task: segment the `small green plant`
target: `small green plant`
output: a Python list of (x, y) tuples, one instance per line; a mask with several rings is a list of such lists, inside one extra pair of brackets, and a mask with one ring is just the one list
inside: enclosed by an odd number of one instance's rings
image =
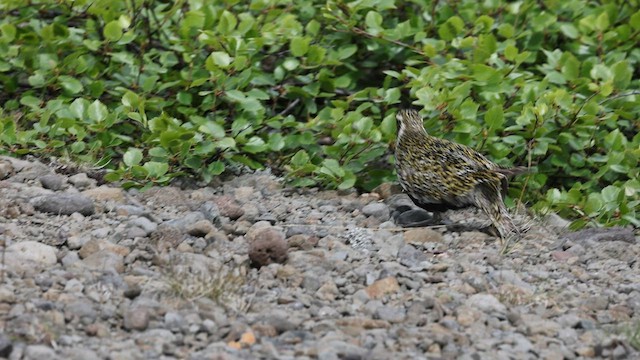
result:
[(178, 260), (173, 259), (162, 269), (164, 281), (167, 287), (167, 293), (178, 298), (188, 301), (194, 301), (200, 298), (209, 298), (225, 308), (238, 311), (247, 308), (250, 304), (247, 297), (241, 292), (246, 280), (245, 270), (240, 267), (236, 267), (224, 264), (220, 264), (216, 266), (211, 265), (203, 269), (199, 268), (197, 269), (185, 264), (181, 264)]
[(631, 323), (625, 334), (628, 342), (635, 350), (640, 351), (640, 322), (638, 321), (637, 321), (632, 324)]

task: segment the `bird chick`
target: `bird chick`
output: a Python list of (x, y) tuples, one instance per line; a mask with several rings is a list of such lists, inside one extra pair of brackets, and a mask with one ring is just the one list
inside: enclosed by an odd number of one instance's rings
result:
[(509, 176), (525, 172), (526, 168), (521, 167), (508, 169), (497, 165), (475, 150), (463, 145), (429, 135), (424, 127), (423, 120), (416, 110), (399, 110), (397, 115), (398, 129), (395, 151), (395, 165), (400, 185), (417, 206), (434, 213), (439, 219), (439, 213), (447, 210), (473, 206), (479, 208), (487, 215), (502, 239), (512, 232), (519, 232), (512, 220), (503, 202), (503, 197), (507, 189)]

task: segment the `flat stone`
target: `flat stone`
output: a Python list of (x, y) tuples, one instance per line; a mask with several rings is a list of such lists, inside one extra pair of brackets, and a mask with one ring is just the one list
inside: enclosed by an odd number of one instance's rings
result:
[(92, 215), (95, 211), (93, 201), (89, 198), (81, 194), (65, 193), (55, 193), (57, 194), (46, 195), (35, 197), (30, 202), (37, 211), (62, 215), (70, 215), (76, 212), (86, 216)]
[(39, 177), (38, 179), (41, 184), (43, 188), (48, 189), (55, 191), (59, 191), (59, 190), (63, 189), (66, 183), (66, 178), (63, 176), (55, 174), (47, 174)]
[(366, 292), (371, 299), (378, 299), (383, 297), (386, 295), (394, 293), (400, 290), (400, 287), (398, 281), (395, 277), (386, 277), (388, 278), (381, 279), (377, 281), (365, 288)]
[(490, 315), (506, 315), (507, 310), (505, 305), (492, 295), (488, 294), (473, 294), (466, 300), (465, 305), (471, 308), (477, 309), (481, 311)]
[(404, 231), (403, 236), (404, 240), (407, 244), (418, 245), (426, 243), (443, 243), (443, 235), (439, 232), (432, 229), (426, 228), (416, 228)]
[(15, 267), (19, 268), (23, 268), (31, 266), (34, 264), (44, 266), (51, 266), (57, 263), (56, 251), (54, 247), (34, 241), (22, 241), (24, 242), (15, 243), (7, 247), (6, 251), (5, 260), (9, 268)]
[(382, 221), (388, 220), (390, 215), (389, 207), (385, 203), (379, 202), (373, 202), (366, 205), (362, 208), (362, 212), (364, 215), (374, 217)]
[(96, 201), (110, 201), (122, 204), (126, 202), (125, 192), (120, 188), (110, 187), (103, 185), (98, 187), (83, 191), (82, 194)]

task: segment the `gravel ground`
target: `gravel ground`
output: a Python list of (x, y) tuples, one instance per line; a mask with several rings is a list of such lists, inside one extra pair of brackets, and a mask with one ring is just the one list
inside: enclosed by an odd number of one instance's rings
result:
[(559, 217), (546, 222), (527, 220), (532, 227), (523, 238), (504, 247), (494, 238), (476, 231), (458, 233), (436, 228), (399, 229), (391, 219), (395, 209), (409, 200), (403, 195), (365, 194), (289, 189), (278, 179), (266, 173), (244, 174), (212, 186), (185, 191), (175, 187), (153, 188), (143, 192), (98, 184), (84, 172), (65, 176), (38, 162), (0, 157), (0, 242), (4, 242), (0, 294), (0, 357), (15, 359), (511, 359), (640, 359), (640, 242), (630, 229), (589, 230), (570, 234), (556, 229), (565, 223)]

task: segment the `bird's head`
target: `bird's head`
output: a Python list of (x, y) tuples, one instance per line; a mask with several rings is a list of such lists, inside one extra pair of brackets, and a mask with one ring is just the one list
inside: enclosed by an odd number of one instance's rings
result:
[(410, 109), (402, 109), (397, 112), (396, 116), (398, 133), (399, 138), (403, 134), (407, 132), (417, 132), (424, 133), (425, 131), (423, 121), (423, 119), (416, 110)]

